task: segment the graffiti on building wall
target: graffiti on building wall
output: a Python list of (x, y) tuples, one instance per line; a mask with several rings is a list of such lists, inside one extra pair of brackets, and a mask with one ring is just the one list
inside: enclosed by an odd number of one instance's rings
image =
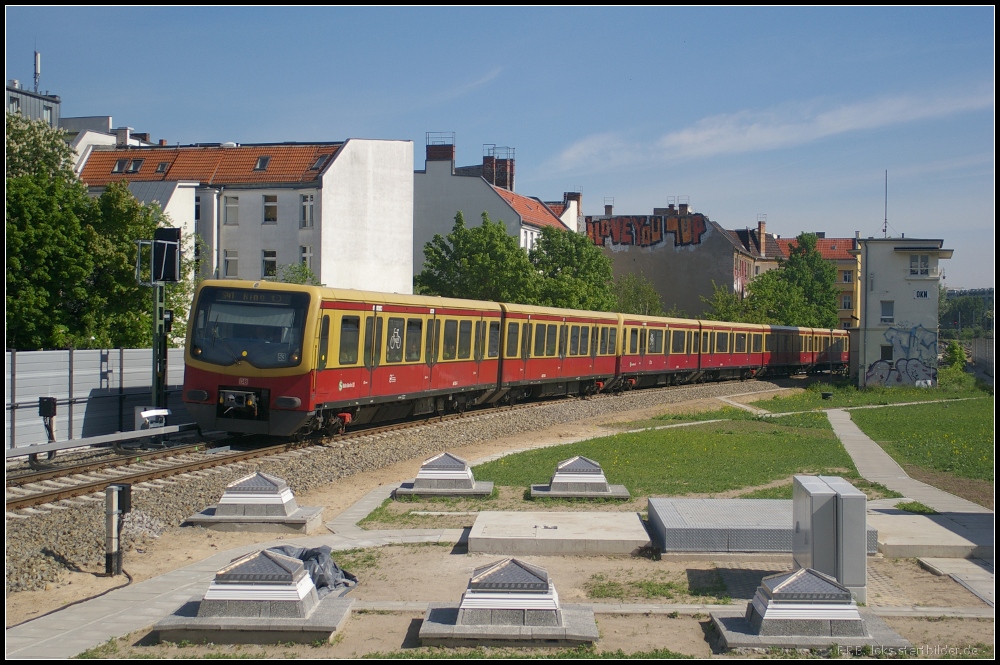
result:
[(866, 371), (866, 385), (900, 386), (905, 385), (930, 386), (936, 383), (938, 346), (936, 331), (929, 330), (921, 325), (908, 327), (895, 326), (887, 330), (884, 335), (886, 342), (892, 345), (894, 362), (880, 360), (871, 364)]
[(587, 234), (597, 246), (624, 247), (629, 246), (654, 247), (664, 244), (669, 233), (673, 235), (675, 247), (699, 245), (708, 229), (707, 218), (700, 214), (679, 216), (634, 216), (586, 217)]

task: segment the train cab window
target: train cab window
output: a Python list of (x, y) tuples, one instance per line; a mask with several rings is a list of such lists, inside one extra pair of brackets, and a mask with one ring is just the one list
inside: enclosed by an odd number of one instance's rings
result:
[(760, 353), (762, 349), (762, 334), (756, 333), (752, 335), (752, 353)]
[(329, 346), (330, 328), (330, 315), (323, 316), (323, 321), (321, 331), (319, 350), (318, 369), (322, 370), (327, 367), (327, 362)]
[(441, 320), (434, 320), (429, 322), (425, 343), (425, 361), (429, 364), (436, 362), (437, 358), (438, 345), (440, 337)]
[(617, 354), (617, 328), (613, 327), (609, 328), (609, 332), (608, 353), (613, 355)]
[(506, 350), (505, 357), (510, 358), (514, 358), (518, 356), (519, 326), (518, 322), (508, 322), (506, 342)]
[(397, 363), (402, 362), (403, 356), (404, 318), (389, 317), (387, 321), (386, 348), (385, 358), (387, 363)]
[(420, 362), (422, 335), (422, 320), (412, 318), (407, 320), (405, 342), (406, 346), (405, 359), (408, 362)]
[[(681, 354), (685, 353), (685, 343), (686, 331), (674, 330), (671, 334), (671, 343), (670, 352), (673, 354)], [(691, 333), (687, 332), (687, 336)]]
[(360, 332), (360, 317), (356, 316), (343, 316), (341, 321), (340, 338), (339, 361), (339, 365), (355, 365), (358, 361), (358, 351)]
[(457, 350), (458, 326), (458, 322), (454, 320), (447, 320), (444, 325), (442, 360), (452, 360), (456, 358)]
[(556, 346), (558, 327), (559, 326), (550, 324), (546, 329), (545, 350), (545, 356), (556, 356)]
[(716, 344), (715, 351), (718, 353), (729, 353), (729, 333), (716, 333)]
[[(494, 321), (489, 323), (488, 328), (487, 357), (491, 358), (495, 358), (499, 356), (500, 342), (500, 321)], [(515, 342), (515, 352), (516, 350), (516, 340)]]
[(608, 350), (608, 327), (602, 327), (600, 330), (600, 340), (599, 353), (603, 355), (607, 354)]
[(547, 325), (543, 324), (535, 324), (535, 333), (534, 356), (543, 358), (545, 350), (545, 338)]
[(589, 348), (590, 326), (580, 326), (579, 348), (578, 351), (582, 357), (590, 354)]
[(570, 328), (569, 355), (574, 356), (579, 355), (580, 327), (575, 325)]
[(649, 350), (650, 354), (659, 354), (664, 352), (663, 341), (664, 331), (660, 330), (649, 330)]

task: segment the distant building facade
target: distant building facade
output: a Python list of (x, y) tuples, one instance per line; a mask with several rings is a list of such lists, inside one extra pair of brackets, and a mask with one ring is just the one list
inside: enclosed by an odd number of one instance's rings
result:
[(860, 260), (860, 326), (857, 339), (858, 363), (858, 386), (937, 385), (938, 336), (938, 305), (940, 282), (940, 260), (952, 258), (953, 250), (943, 248), (943, 239), (884, 238), (857, 239), (851, 253)]
[(96, 195), (112, 182), (128, 181), (130, 190), (145, 202), (157, 201), (184, 233), (200, 236), (199, 271), (205, 277), (252, 279), (275, 279), (282, 265), (307, 265), (327, 286), (412, 294), (413, 158), (411, 141), (351, 139), (336, 143), (206, 144), (179, 146), (92, 145), (82, 161), (79, 175)]
[[(824, 232), (817, 232), (817, 250), (823, 258), (834, 266), (836, 271), (836, 283), (838, 290), (838, 311), (839, 327), (846, 329), (857, 328), (860, 323), (860, 256), (854, 253), (859, 234), (854, 238), (826, 238)], [(799, 246), (796, 238), (779, 241), (785, 254), (790, 255), (791, 250)]]
[(61, 100), (59, 96), (35, 92), (25, 89), (19, 80), (13, 78), (7, 82), (6, 89), (8, 105), (7, 112), (15, 115), (19, 114), (31, 120), (41, 120), (53, 128), (59, 127), (61, 107)]

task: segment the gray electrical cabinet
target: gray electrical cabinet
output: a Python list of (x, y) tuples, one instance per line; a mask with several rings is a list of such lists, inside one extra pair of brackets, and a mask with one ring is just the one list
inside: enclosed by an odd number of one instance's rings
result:
[(867, 548), (866, 495), (842, 478), (826, 476), (799, 476), (793, 478), (793, 557), (799, 567), (813, 569), (832, 577), (853, 592), (858, 602), (866, 603), (866, 564)]

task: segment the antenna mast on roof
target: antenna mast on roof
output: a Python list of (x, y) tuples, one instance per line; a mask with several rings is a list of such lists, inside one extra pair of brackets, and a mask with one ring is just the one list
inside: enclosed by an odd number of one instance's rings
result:
[(40, 70), (40, 53), (36, 50), (34, 53), (34, 92), (37, 94), (39, 90)]
[(885, 172), (885, 184), (884, 207), (884, 213), (883, 234), (883, 238), (887, 238), (887, 169)]

